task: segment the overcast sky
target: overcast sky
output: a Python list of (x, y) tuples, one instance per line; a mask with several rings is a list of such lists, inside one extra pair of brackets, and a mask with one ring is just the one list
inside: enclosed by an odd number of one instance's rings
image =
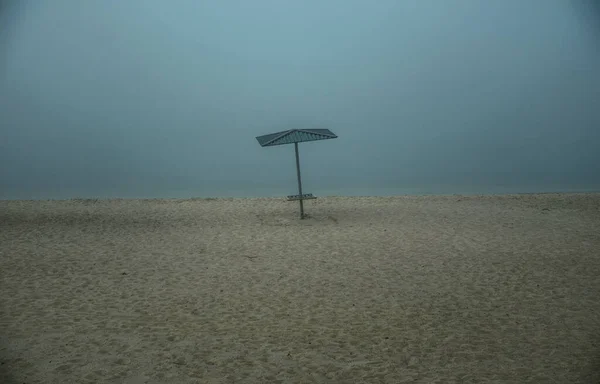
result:
[(4, 3), (0, 11), (0, 198), (17, 198), (112, 194), (163, 195), (173, 189), (192, 190), (195, 195), (241, 190), (248, 195), (260, 195), (263, 187), (280, 186), (294, 194), (295, 178), (293, 146), (260, 148), (254, 136), (294, 128), (330, 128), (339, 139), (300, 144), (305, 184), (318, 195), (319, 188), (334, 188), (436, 185), (557, 185), (595, 188), (600, 186), (600, 13), (591, 1), (537, 0), (376, 0), (243, 0), (185, 1), (131, 0), (41, 0)]

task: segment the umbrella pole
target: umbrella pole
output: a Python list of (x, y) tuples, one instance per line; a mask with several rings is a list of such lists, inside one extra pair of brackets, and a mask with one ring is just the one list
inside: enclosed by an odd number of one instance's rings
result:
[(299, 155), (298, 146), (298, 142), (295, 142), (295, 151), (296, 165), (298, 184), (298, 189), (300, 197), (299, 201), (300, 205), (300, 219), (304, 219), (304, 212), (303, 203), (302, 188), (301, 177), (300, 168)]

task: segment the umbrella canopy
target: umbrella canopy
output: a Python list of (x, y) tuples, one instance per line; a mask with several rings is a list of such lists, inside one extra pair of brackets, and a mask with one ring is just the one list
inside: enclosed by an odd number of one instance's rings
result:
[(260, 136), (256, 138), (259, 143), (262, 147), (279, 145), (303, 142), (337, 138), (337, 135), (327, 129), (294, 129)]

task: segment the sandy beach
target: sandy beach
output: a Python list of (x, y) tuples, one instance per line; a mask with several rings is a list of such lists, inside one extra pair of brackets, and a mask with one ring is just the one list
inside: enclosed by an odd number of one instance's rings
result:
[(305, 203), (309, 218), (299, 221), (297, 203), (274, 199), (0, 201), (0, 383), (24, 383), (414, 383), (600, 383), (600, 193), (489, 196), (324, 197)]

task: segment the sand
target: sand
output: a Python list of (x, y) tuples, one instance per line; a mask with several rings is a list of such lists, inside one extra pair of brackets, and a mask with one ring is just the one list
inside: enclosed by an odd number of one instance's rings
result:
[(305, 203), (310, 219), (298, 220), (298, 203), (272, 199), (0, 201), (0, 383), (546, 383), (600, 383), (600, 193), (491, 196), (418, 196), (379, 198), (321, 198)]

